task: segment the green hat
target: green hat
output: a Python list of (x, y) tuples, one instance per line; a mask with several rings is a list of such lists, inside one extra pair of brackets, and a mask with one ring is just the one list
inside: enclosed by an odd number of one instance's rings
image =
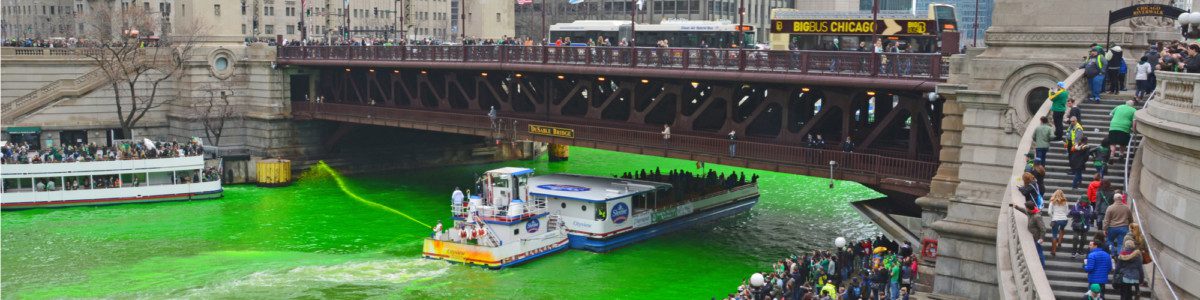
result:
[(1091, 284), (1090, 289), (1091, 292), (1095, 293), (1099, 293), (1101, 292), (1101, 288), (1100, 284)]

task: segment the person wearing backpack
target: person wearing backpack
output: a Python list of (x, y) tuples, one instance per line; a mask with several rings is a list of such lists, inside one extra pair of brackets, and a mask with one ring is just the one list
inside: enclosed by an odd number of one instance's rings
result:
[(1079, 254), (1083, 253), (1087, 240), (1087, 233), (1091, 227), (1091, 218), (1092, 212), (1090, 203), (1086, 197), (1081, 195), (1076, 204), (1072, 206), (1071, 211), (1067, 214), (1071, 221), (1071, 227), (1075, 235), (1072, 251), (1072, 258), (1077, 259)]

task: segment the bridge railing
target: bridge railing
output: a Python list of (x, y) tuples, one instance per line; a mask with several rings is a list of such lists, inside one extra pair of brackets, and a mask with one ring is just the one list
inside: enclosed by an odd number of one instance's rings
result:
[[(485, 115), (449, 111), (397, 108), (350, 104), (293, 102), (293, 111), (299, 115), (309, 114), (314, 117), (321, 116), (342, 121), (367, 120), (389, 124), (400, 122), (420, 123), (423, 128), (430, 128), (432, 124), (460, 132), (492, 131), (495, 136), (508, 135), (516, 139), (535, 140), (566, 143), (570, 140), (602, 143), (612, 145), (639, 147), (643, 149), (661, 149), (673, 152), (691, 152), (698, 158), (709, 157), (705, 160), (730, 159), (730, 145), (735, 144), (736, 149), (732, 159), (746, 159), (750, 165), (768, 163), (812, 170), (814, 175), (824, 175), (831, 161), (836, 162), (835, 170), (840, 178), (849, 178), (862, 181), (889, 178), (928, 182), (936, 172), (938, 162), (913, 160), (874, 154), (846, 152), (828, 149), (821, 149), (756, 141), (731, 141), (726, 138), (700, 136), (689, 133), (675, 132), (668, 141), (664, 141), (662, 134), (650, 128), (626, 128), (616, 124), (611, 125), (538, 119), (534, 116), (526, 115), (501, 116), (504, 130), (496, 130)], [(550, 137), (531, 134), (527, 129), (530, 124), (570, 129), (573, 133), (573, 138)]]
[[(1037, 249), (1038, 237), (1034, 237), (1028, 229), (1029, 218), (1025, 211), (1025, 197), (1017, 190), (1022, 184), (1021, 176), (1025, 173), (1026, 159), (1025, 154), (1030, 152), (1033, 145), (1033, 134), (1040, 122), (1032, 121), (1026, 125), (1014, 155), (1010, 177), (1004, 191), (997, 223), (997, 260), (999, 288), (1001, 292), (1001, 299), (1037, 299), (1050, 300), (1055, 298)], [(1070, 93), (1076, 95), (1086, 95), (1087, 81), (1083, 76), (1083, 70), (1077, 70), (1064, 80)], [(1047, 116), (1052, 102), (1047, 99), (1030, 119), (1035, 120)]]
[(351, 60), (494, 63), (578, 65), (642, 68), (699, 70), (732, 70), (748, 72), (770, 72), (936, 80), (942, 81), (948, 74), (948, 64), (940, 54), (906, 53), (878, 53), (847, 51), (789, 51), (713, 48), (571, 47), (499, 45), (423, 46), (287, 46), (278, 48), (278, 59), (294, 62), (308, 60)]

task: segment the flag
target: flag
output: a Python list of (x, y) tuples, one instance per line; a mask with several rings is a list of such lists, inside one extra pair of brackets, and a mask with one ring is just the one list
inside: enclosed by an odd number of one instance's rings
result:
[(583, 2), (585, 0), (569, 0), (568, 2), (571, 4), (578, 4)]
[(533, 3), (533, 0), (518, 0), (516, 1), (517, 5), (524, 5)]

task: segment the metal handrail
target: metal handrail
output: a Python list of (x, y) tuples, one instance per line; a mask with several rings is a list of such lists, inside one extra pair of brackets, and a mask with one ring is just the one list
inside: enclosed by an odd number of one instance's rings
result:
[[(1131, 132), (1131, 137), (1125, 149), (1125, 159), (1123, 180), (1126, 191), (1125, 195), (1130, 203), (1135, 219), (1139, 225), (1139, 231), (1144, 238), (1148, 236), (1146, 233), (1146, 223), (1143, 222), (1136, 200), (1128, 190), (1131, 190), (1130, 179), (1130, 174), (1133, 156), (1129, 149), (1132, 149), (1134, 142), (1141, 139), (1141, 135), (1135, 132)], [(1178, 295), (1170, 281), (1166, 279), (1166, 275), (1149, 243), (1145, 243), (1145, 249), (1150, 255), (1153, 268), (1163, 277), (1165, 285), (1174, 299), (1179, 299)], [(1147, 97), (1147, 101), (1143, 102), (1140, 109), (1144, 109), (1149, 102), (1156, 98), (1155, 97)], [(1154, 290), (1153, 277), (1151, 275), (1151, 283), (1149, 287), (1152, 294)], [(1156, 95), (1167, 96), (1161, 91), (1155, 91)]]
[[(1025, 229), (1029, 219), (1024, 210), (1025, 201), (1023, 196), (1017, 192), (1018, 183), (1025, 172), (1025, 154), (1031, 150), (1033, 134), (1039, 123), (1029, 121), (1024, 130), (1014, 155), (1010, 180), (1005, 187), (1001, 206), (997, 224), (997, 254), (998, 281), (1002, 299), (1054, 299), (1053, 291), (1040, 260), (1035, 243), (1037, 238)], [(1083, 70), (1076, 70), (1064, 80), (1071, 93), (1084, 91), (1087, 81), (1083, 77)], [(1045, 101), (1030, 119), (1036, 119), (1046, 116), (1050, 109), (1051, 101)]]

